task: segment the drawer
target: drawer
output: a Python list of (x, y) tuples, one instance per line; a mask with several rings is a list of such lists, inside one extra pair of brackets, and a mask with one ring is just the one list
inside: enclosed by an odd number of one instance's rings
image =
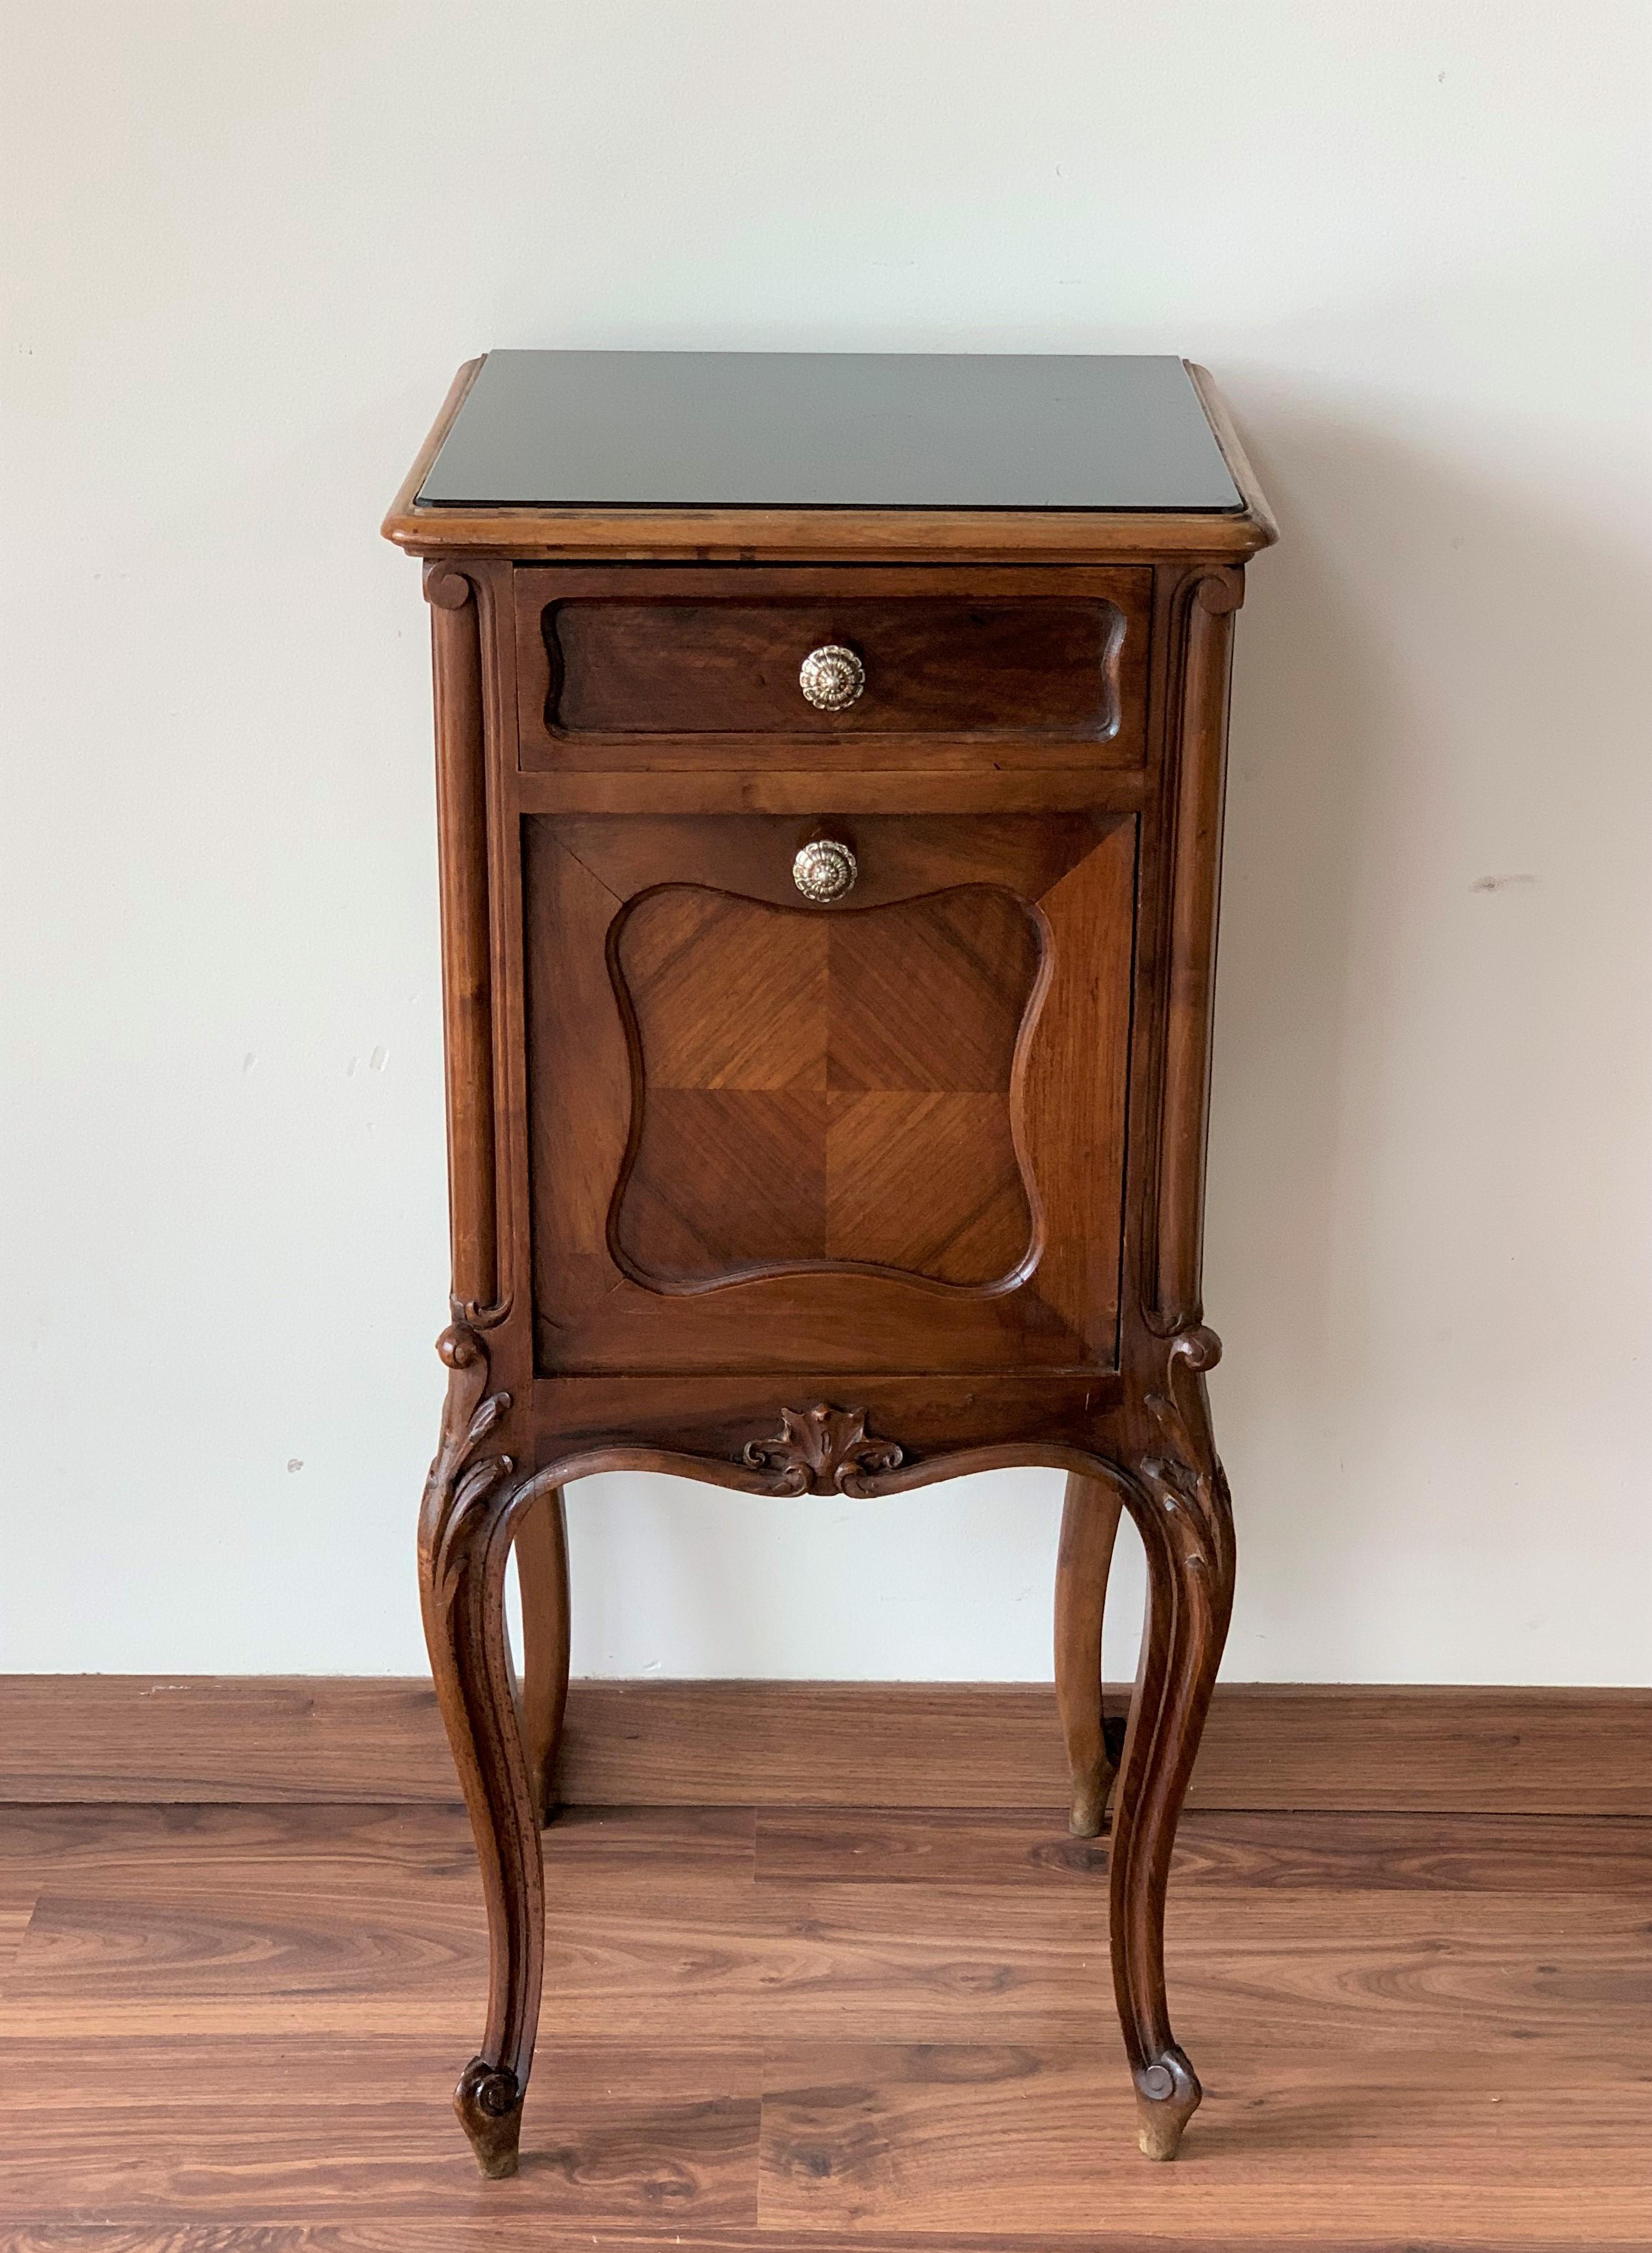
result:
[(520, 568), (516, 575), (520, 764), (528, 769), (738, 767), (757, 762), (811, 767), (1138, 765), (1141, 763), (1151, 575), (1147, 569), (1024, 568), (965, 571), (922, 568), (784, 569), (604, 567)]

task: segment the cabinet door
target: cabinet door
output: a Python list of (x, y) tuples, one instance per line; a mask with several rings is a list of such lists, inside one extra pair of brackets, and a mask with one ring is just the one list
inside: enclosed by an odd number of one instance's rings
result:
[[(984, 816), (530, 816), (524, 825), (524, 918), (536, 1360), (542, 1374), (752, 1371), (988, 1373), (1116, 1365), (1136, 866), (1134, 817), (1042, 813)], [(793, 855), (821, 835), (850, 847), (859, 877), (840, 903), (812, 906), (793, 882)]]

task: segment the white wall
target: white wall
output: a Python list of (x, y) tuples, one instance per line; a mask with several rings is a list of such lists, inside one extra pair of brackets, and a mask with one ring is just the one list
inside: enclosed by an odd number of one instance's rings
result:
[[(4, 10), (6, 826), (4, 1667), (31, 1669), (411, 1671), (421, 1666), (411, 1559), (414, 1507), (436, 1427), (446, 1264), (426, 619), (414, 568), (374, 529), (459, 359), (491, 345), (1186, 351), (1217, 372), (1278, 510), (1283, 542), (1252, 569), (1236, 690), (1207, 1297), (1229, 1356), (1212, 1388), (1242, 1528), (1230, 1677), (1614, 1682), (1649, 1679), (1647, 1359), (1652, 1248), (1648, 902), (1646, 177), (1650, 10), (1623, 4), (1102, 4), (465, 0), (237, 6), (24, 0)], [(1043, 1675), (1058, 1481), (1025, 1474), (887, 1504), (764, 1504), (617, 1477), (573, 1501), (580, 1671), (1013, 1677)]]

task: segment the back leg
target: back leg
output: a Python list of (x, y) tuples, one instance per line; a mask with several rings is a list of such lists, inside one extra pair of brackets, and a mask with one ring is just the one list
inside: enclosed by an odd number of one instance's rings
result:
[(556, 1803), (555, 1766), (566, 1704), (570, 1651), (569, 1588), (563, 1490), (555, 1486), (533, 1499), (517, 1524), (514, 1545), (522, 1604), (524, 1649), (519, 1698), (522, 1732), (534, 1806), (541, 1824), (550, 1819)]
[(1114, 1749), (1108, 1743), (1101, 1697), (1101, 1645), (1106, 1594), (1116, 1533), (1123, 1506), (1120, 1494), (1110, 1482), (1075, 1474), (1068, 1476), (1056, 1570), (1055, 1618), (1055, 1671), (1056, 1697), (1073, 1783), (1070, 1829), (1076, 1837), (1095, 1837), (1101, 1832), (1115, 1772)]

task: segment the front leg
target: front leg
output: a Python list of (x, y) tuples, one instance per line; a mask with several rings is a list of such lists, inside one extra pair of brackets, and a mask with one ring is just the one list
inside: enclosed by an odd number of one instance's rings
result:
[(1168, 2016), (1163, 1950), (1166, 1892), (1176, 1826), (1194, 1765), (1226, 1635), (1233, 1592), (1234, 1539), (1227, 1486), (1211, 1440), (1202, 1376), (1221, 1350), (1213, 1333), (1201, 1329), (1186, 1332), (1170, 1343), (1165, 1394), (1150, 1396), (1146, 1404), (1157, 1440), (1133, 1462), (1129, 1505), (1142, 1533), (1150, 1575), (1147, 1623), (1113, 1819), (1111, 1859), (1111, 1939), (1116, 1995), (1138, 2100), (1140, 2147), (1150, 2159), (1172, 2159), (1202, 2093), (1193, 2068), (1175, 2038)]
[(543, 1950), (543, 1879), (537, 1814), (512, 1691), (504, 1610), (505, 1576), (515, 1517), (532, 1501), (532, 1484), (512, 1484), (510, 1456), (477, 1457), (484, 1440), (510, 1409), (508, 1394), (486, 1395), (487, 1352), (477, 1332), (459, 1327), (444, 1333), (437, 1349), (451, 1371), (441, 1443), (425, 1489), (419, 1541), (421, 1588), (427, 1639), (438, 1698), (467, 1803), (482, 1872), (489, 1922), (490, 1980), (487, 2019), (480, 2050), (459, 2078), (455, 2106), (484, 2176), (507, 2176), (517, 2169), (521, 2112), (531, 2063), (540, 2001)]

